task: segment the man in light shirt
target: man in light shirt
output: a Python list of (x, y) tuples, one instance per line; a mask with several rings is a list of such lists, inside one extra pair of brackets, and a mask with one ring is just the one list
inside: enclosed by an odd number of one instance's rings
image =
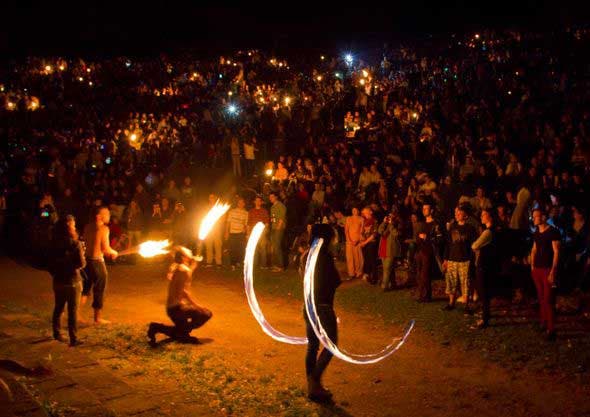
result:
[(237, 266), (239, 266), (244, 256), (245, 245), (248, 220), (248, 212), (245, 208), (245, 202), (243, 198), (239, 198), (236, 208), (229, 210), (227, 217), (225, 235), (225, 239), (228, 243), (232, 270), (235, 270)]

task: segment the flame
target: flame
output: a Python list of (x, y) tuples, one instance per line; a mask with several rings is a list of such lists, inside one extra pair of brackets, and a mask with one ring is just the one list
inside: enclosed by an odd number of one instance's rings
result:
[(205, 216), (201, 222), (198, 235), (199, 240), (204, 240), (207, 236), (220, 217), (222, 216), (229, 210), (230, 206), (229, 204), (221, 204), (219, 200), (217, 200), (213, 207), (209, 211)]
[(169, 240), (163, 240), (161, 241), (147, 241), (140, 244), (138, 252), (143, 258), (153, 257), (158, 255), (167, 254), (169, 251), (165, 249), (172, 244)]

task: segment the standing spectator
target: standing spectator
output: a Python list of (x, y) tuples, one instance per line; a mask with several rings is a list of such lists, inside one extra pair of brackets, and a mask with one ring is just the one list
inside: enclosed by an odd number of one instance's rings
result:
[(358, 278), (362, 278), (363, 264), (363, 259), (362, 248), (360, 245), (362, 234), (363, 219), (359, 214), (359, 209), (353, 206), (351, 215), (346, 218), (345, 226), (346, 248), (346, 260), (349, 279)]
[(181, 188), (181, 192), (183, 203), (190, 206), (192, 203), (194, 196), (194, 187), (193, 189), (191, 178), (187, 176), (187, 177), (184, 178), (182, 187)]
[(286, 225), (286, 207), (279, 199), (276, 193), (272, 192), (269, 196), (272, 205), (270, 210), (271, 226), (271, 254), (272, 258), (273, 272), (280, 272), (284, 271), (284, 264), (282, 243)]
[(68, 308), (68, 326), (70, 346), (80, 345), (77, 335), (77, 315), (82, 287), (81, 269), (86, 266), (83, 243), (78, 240), (76, 229), (74, 216), (68, 215), (56, 224), (52, 245), (52, 251), (49, 269), (53, 279), (53, 289), (55, 297), (55, 305), (53, 313), (53, 337), (60, 342), (64, 341), (61, 331), (61, 317), (66, 303)]
[(395, 262), (401, 255), (401, 250), (399, 224), (397, 213), (393, 212), (386, 216), (377, 230), (380, 236), (379, 251), (378, 256), (382, 260), (383, 270), (382, 288), (385, 292), (391, 290), (396, 287), (395, 266)]
[(431, 274), (433, 269), (433, 265), (435, 261), (433, 245), (428, 239), (427, 229), (425, 223), (418, 223), (415, 230), (416, 236), (416, 252), (414, 260), (416, 266), (417, 288), (418, 297), (417, 301), (421, 303), (430, 302), (432, 294), (431, 285)]
[(169, 200), (171, 204), (175, 203), (177, 201), (181, 200), (182, 195), (179, 189), (177, 188), (176, 183), (174, 180), (169, 180), (167, 188), (163, 191), (162, 195)]
[(556, 338), (555, 328), (554, 293), (556, 285), (556, 276), (560, 252), (561, 236), (558, 230), (547, 223), (547, 219), (545, 213), (540, 209), (535, 209), (532, 214), (533, 218), (533, 223), (536, 229), (533, 235), (533, 246), (530, 254), (531, 270), (533, 280), (537, 291), (540, 313), (540, 327), (545, 333), (547, 340), (552, 341)]
[(253, 176), (255, 172), (255, 151), (256, 151), (255, 147), (256, 141), (255, 137), (251, 137), (253, 138), (248, 139), (244, 142), (243, 147), (245, 166), (245, 173), (247, 177)]
[(230, 143), (233, 172), (235, 176), (240, 177), (242, 174), (241, 168), (240, 153), (240, 147), (238, 138), (236, 135), (232, 135), (231, 141)]
[(377, 222), (370, 207), (364, 207), (361, 213), (363, 220), (361, 240), (360, 244), (363, 254), (363, 279), (370, 284), (376, 284), (377, 254)]
[(141, 240), (142, 233), (144, 229), (144, 218), (141, 209), (137, 203), (136, 199), (132, 199), (127, 209), (125, 219), (126, 217), (126, 222), (127, 232), (129, 239), (131, 245), (137, 245)]
[(485, 228), (479, 237), (473, 243), (471, 247), (475, 254), (475, 262), (476, 268), (475, 285), (478, 297), (482, 307), (482, 319), (478, 321), (477, 327), (481, 329), (485, 328), (489, 325), (490, 311), (490, 302), (491, 296), (490, 291), (493, 286), (496, 276), (496, 272), (499, 267), (499, 260), (497, 254), (497, 246), (495, 232), (492, 215), (490, 209), (483, 209), (481, 213), (481, 221)]
[(254, 201), (254, 207), (248, 213), (248, 236), (254, 227), (258, 222), (262, 222), (266, 226), (261, 236), (257, 247), (255, 263), (260, 259), (260, 265), (262, 269), (266, 269), (268, 266), (267, 257), (268, 235), (268, 227), (270, 223), (270, 217), (268, 211), (263, 206), (263, 201), (261, 197), (257, 196)]
[(235, 270), (244, 257), (245, 244), (248, 221), (248, 212), (245, 208), (245, 202), (243, 198), (240, 198), (237, 203), (237, 207), (228, 212), (226, 223), (225, 239), (228, 243), (230, 255), (230, 261), (232, 270)]
[[(450, 310), (454, 309), (456, 300), (468, 304), (469, 288), (469, 277), (470, 265), (472, 254), (471, 245), (475, 238), (475, 231), (472, 226), (467, 223), (467, 216), (466, 209), (462, 206), (458, 206), (455, 210), (455, 222), (451, 224), (449, 228), (448, 239), (445, 249), (443, 268), (446, 272), (445, 278), (446, 282), (446, 292), (449, 297), (449, 302), (444, 310)], [(461, 297), (457, 298), (458, 292), (461, 292)]]

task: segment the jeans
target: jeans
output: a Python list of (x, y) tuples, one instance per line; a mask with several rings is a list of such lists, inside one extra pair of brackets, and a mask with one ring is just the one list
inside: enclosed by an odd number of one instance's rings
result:
[(231, 265), (235, 265), (239, 264), (243, 262), (245, 250), (245, 233), (230, 233), (228, 239), (229, 250), (230, 252)]
[(76, 340), (77, 334), (77, 312), (80, 301), (81, 288), (82, 286), (80, 282), (70, 285), (66, 285), (54, 282), (53, 287), (55, 299), (55, 304), (52, 321), (53, 332), (54, 336), (60, 335), (61, 329), (61, 316), (67, 303), (68, 315), (68, 329), (70, 340), (71, 342)]
[(363, 266), (363, 272), (368, 275), (367, 281), (371, 283), (376, 283), (377, 262), (378, 248), (376, 241), (372, 241), (363, 247), (363, 257), (364, 261)]
[(93, 290), (93, 299), (92, 308), (99, 310), (103, 308), (104, 300), (104, 293), (106, 289), (108, 278), (108, 274), (104, 260), (96, 260), (90, 259), (87, 261), (86, 274), (88, 279), (84, 281), (82, 294), (85, 296), (89, 295), (91, 290)]
[[(306, 375), (318, 381), (320, 381), (322, 375), (332, 358), (332, 353), (324, 347), (318, 357), (320, 342), (314, 332), (306, 312), (304, 308), (304, 316), (306, 324), (306, 330), (308, 342), (305, 362), (306, 370)], [(338, 339), (337, 322), (335, 312), (331, 306), (316, 305), (317, 313), (321, 324), (329, 338), (336, 344)]]
[(271, 229), (271, 240), (272, 262), (273, 266), (277, 267), (284, 268), (284, 262), (282, 244), (284, 233), (284, 229)]
[(206, 308), (199, 306), (175, 306), (167, 309), (167, 314), (173, 322), (175, 326), (170, 326), (159, 323), (150, 323), (150, 329), (154, 331), (154, 335), (160, 333), (167, 335), (169, 337), (177, 339), (187, 338), (192, 330), (200, 327), (206, 323), (212, 316), (212, 312)]

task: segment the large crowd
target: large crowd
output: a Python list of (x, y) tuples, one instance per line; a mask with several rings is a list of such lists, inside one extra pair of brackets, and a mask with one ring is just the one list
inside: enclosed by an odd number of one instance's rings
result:
[[(333, 255), (346, 262), (348, 279), (363, 279), (388, 291), (401, 284), (395, 270), (407, 269), (410, 285), (417, 284), (419, 301), (431, 300), (430, 280), (445, 276), (450, 309), (504, 291), (518, 298), (534, 286), (535, 256), (552, 257), (540, 249), (539, 225), (550, 227), (556, 265), (547, 266), (551, 292), (587, 291), (589, 229), (587, 224), (590, 123), (588, 67), (582, 57), (590, 32), (580, 28), (567, 28), (559, 32), (486, 31), (441, 37), (371, 53), (351, 52), (313, 56), (281, 57), (252, 49), (204, 61), (188, 55), (141, 58), (121, 57), (94, 61), (48, 57), (14, 61), (1, 76), (0, 228), (14, 251), (42, 253), (52, 226), (62, 215), (73, 214), (82, 228), (94, 207), (109, 206), (111, 246), (118, 250), (133, 246), (149, 236), (166, 236), (188, 247), (197, 246), (193, 215), (221, 197), (234, 206), (205, 243), (206, 265), (237, 267), (241, 262), (247, 236), (258, 220), (270, 225), (260, 248), (259, 266), (279, 272), (289, 267), (302, 269), (313, 223), (329, 223), (337, 233), (332, 245)], [(210, 190), (211, 178), (232, 170), (235, 187)], [(482, 286), (477, 278), (484, 261), (498, 266), (490, 286)], [(493, 233), (495, 251), (484, 250)], [(540, 299), (546, 291), (536, 286)]]

